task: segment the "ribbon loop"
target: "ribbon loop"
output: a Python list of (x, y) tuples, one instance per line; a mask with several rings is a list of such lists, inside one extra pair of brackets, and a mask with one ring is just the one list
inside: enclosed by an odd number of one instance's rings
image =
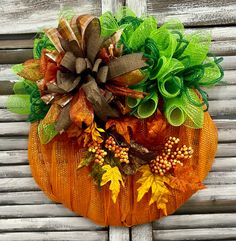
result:
[(116, 77), (124, 74), (134, 70), (142, 68), (147, 66), (148, 65), (144, 62), (146, 61), (143, 57), (143, 53), (132, 53), (134, 54), (130, 54), (124, 55), (118, 58), (113, 60), (108, 64), (109, 70), (108, 79), (112, 79)]

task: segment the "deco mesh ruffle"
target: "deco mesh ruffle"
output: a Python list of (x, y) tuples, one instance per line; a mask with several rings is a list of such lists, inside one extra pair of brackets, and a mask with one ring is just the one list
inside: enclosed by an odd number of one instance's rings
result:
[(211, 87), (220, 82), (223, 77), (223, 71), (220, 65), (222, 58), (216, 58), (209, 53), (211, 39), (209, 33), (201, 32), (185, 33), (182, 23), (176, 20), (168, 22), (159, 27), (155, 18), (151, 17), (138, 18), (130, 9), (123, 8), (115, 14), (107, 12), (98, 18), (90, 15), (61, 15), (57, 28), (46, 29), (36, 37), (34, 44), (34, 58), (12, 68), (21, 78), (14, 86), (15, 95), (10, 96), (7, 103), (8, 109), (15, 113), (29, 115), (28, 121), (32, 122), (29, 136), (28, 155), (33, 176), (40, 187), (49, 198), (66, 206), (78, 214), (91, 219), (101, 225), (129, 226), (149, 222), (172, 213), (197, 191), (205, 187), (202, 182), (210, 170), (217, 148), (217, 130), (208, 112), (208, 96), (205, 87)]

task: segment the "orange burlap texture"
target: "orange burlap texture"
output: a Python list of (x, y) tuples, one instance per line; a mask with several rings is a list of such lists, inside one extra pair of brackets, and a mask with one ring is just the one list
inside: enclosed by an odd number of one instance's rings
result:
[[(131, 226), (138, 224), (150, 222), (161, 217), (164, 214), (153, 204), (149, 206), (149, 202), (151, 193), (146, 194), (140, 202), (137, 202), (137, 190), (140, 185), (137, 181), (141, 175), (138, 171), (137, 175), (127, 177), (125, 181), (125, 187), (122, 187), (119, 195), (115, 204), (113, 203), (108, 185), (103, 186), (100, 191), (90, 176), (88, 166), (77, 170), (77, 167), (83, 154), (84, 150), (78, 146), (77, 141), (72, 139), (68, 138), (66, 134), (61, 135), (46, 145), (42, 145), (39, 140), (37, 132), (38, 123), (33, 123), (31, 127), (29, 138), (29, 146), (28, 150), (29, 160), (33, 176), (40, 187), (46, 194), (51, 199), (62, 204), (76, 213), (89, 218), (100, 225)], [(191, 164), (201, 180), (205, 178), (211, 168), (215, 155), (217, 147), (217, 130), (209, 114), (205, 112), (204, 121), (204, 125), (202, 129), (193, 129), (182, 126), (177, 128), (169, 126), (164, 119), (159, 119), (165, 124), (163, 129), (163, 123), (159, 123), (158, 126), (162, 126), (160, 133), (156, 132), (156, 138), (174, 136), (179, 137), (182, 143), (192, 147), (194, 151)], [(173, 190), (167, 205), (167, 213), (170, 214), (174, 212), (188, 199), (193, 195), (193, 191), (183, 193)]]

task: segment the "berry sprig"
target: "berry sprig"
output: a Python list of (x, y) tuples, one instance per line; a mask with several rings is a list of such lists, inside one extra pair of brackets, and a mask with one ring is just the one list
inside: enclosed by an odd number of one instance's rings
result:
[(111, 135), (105, 142), (105, 147), (110, 151), (114, 153), (114, 157), (118, 158), (121, 163), (125, 163), (128, 164), (129, 162), (129, 158), (128, 154), (129, 148), (125, 147), (122, 147), (117, 144), (115, 140)]
[(93, 142), (88, 145), (88, 151), (95, 154), (95, 158), (94, 162), (100, 165), (103, 165), (104, 161), (104, 157), (108, 154), (107, 153), (106, 151), (102, 149), (101, 143), (95, 142)]
[[(156, 159), (150, 161), (149, 166), (152, 173), (162, 176), (169, 172), (176, 167), (177, 164), (183, 166), (183, 160), (192, 158), (192, 154), (193, 152), (192, 147), (188, 147), (184, 145), (180, 148), (175, 146), (180, 142), (180, 139), (175, 137), (169, 137), (166, 143), (161, 155), (157, 156)], [(172, 149), (176, 147), (175, 150)]]

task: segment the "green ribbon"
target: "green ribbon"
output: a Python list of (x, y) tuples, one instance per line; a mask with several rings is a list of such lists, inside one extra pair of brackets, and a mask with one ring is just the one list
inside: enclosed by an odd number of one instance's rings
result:
[(168, 78), (166, 78), (158, 82), (158, 86), (159, 90), (163, 97), (168, 98), (173, 98), (179, 95), (181, 91), (181, 89), (183, 85), (183, 80), (176, 76), (171, 76)]
[[(138, 106), (141, 101), (141, 99), (137, 99), (129, 97), (127, 99), (127, 105), (132, 109)], [(132, 88), (132, 89), (143, 92), (143, 88), (142, 87), (138, 87), (136, 88)]]
[(183, 125), (187, 117), (185, 112), (185, 108), (184, 107), (181, 99), (179, 98), (174, 98), (166, 100), (165, 105), (165, 110), (164, 112), (165, 116), (170, 124), (173, 126), (178, 126)]
[(146, 97), (142, 100), (138, 106), (137, 111), (136, 113), (137, 117), (142, 118), (147, 118), (153, 115), (156, 111), (158, 103), (158, 97), (157, 92), (153, 91), (151, 95)]
[(28, 120), (28, 121), (33, 122), (43, 119), (47, 113), (50, 107), (50, 106), (45, 104), (41, 99), (40, 93), (36, 84), (31, 81), (27, 80), (22, 80), (15, 83), (13, 89), (15, 93), (15, 95), (10, 96), (8, 99), (7, 103), (7, 107), (11, 112), (19, 114), (25, 114), (29, 115)]

